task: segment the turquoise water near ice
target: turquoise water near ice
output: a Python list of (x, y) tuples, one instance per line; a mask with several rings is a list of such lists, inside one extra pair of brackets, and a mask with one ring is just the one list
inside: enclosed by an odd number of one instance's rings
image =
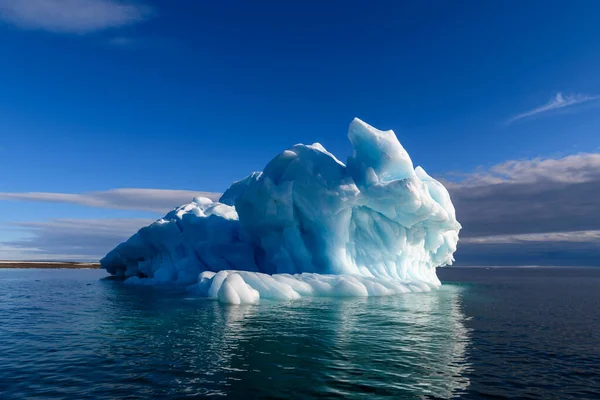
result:
[(192, 296), (178, 288), (130, 286), (111, 279), (103, 279), (105, 272), (96, 270), (0, 270), (0, 399), (35, 398), (193, 398), (224, 395), (233, 398), (484, 398), (600, 398), (600, 316), (600, 269), (500, 269), (448, 268), (438, 272), (445, 285), (438, 291), (377, 298), (306, 299), (290, 302), (264, 302), (255, 306), (230, 306)]

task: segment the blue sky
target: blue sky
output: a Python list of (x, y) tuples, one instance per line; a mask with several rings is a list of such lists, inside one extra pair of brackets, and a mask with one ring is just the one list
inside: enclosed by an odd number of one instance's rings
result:
[[(529, 187), (540, 179), (561, 184), (579, 184), (593, 188), (600, 173), (577, 180), (567, 178), (576, 171), (600, 168), (594, 155), (600, 152), (600, 2), (527, 1), (311, 2), (46, 0), (0, 0), (0, 239), (0, 258), (98, 257), (147, 221), (201, 191), (220, 192), (252, 171), (261, 169), (274, 155), (293, 144), (319, 142), (343, 160), (351, 153), (345, 129), (355, 115), (381, 129), (393, 129), (415, 162), (436, 176), (455, 181), (458, 205), (474, 184), (503, 190), (508, 183)], [(41, 243), (44, 235), (59, 232), (54, 224), (72, 222), (64, 230), (92, 222), (116, 225), (122, 226), (96, 248), (76, 249)], [(551, 242), (573, 243), (557, 233), (583, 232), (586, 241), (599, 225), (553, 226), (535, 234), (553, 235)], [(495, 173), (494, 169), (517, 159), (527, 171), (538, 171), (533, 181), (521, 173)], [(487, 230), (484, 237), (533, 233), (524, 228), (514, 232)], [(582, 207), (569, 203), (574, 214)], [(117, 192), (121, 188), (149, 190)], [(538, 237), (538, 243), (548, 243), (548, 237)], [(482, 178), (494, 175), (500, 182)], [(591, 220), (600, 221), (600, 211)]]

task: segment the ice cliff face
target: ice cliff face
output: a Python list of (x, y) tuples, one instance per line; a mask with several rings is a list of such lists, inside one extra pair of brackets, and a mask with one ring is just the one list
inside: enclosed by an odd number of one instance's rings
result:
[(233, 184), (215, 204), (207, 198), (195, 198), (192, 203), (179, 207), (118, 246), (101, 260), (101, 265), (112, 274), (129, 277), (131, 282), (196, 283), (194, 287), (199, 293), (229, 303), (255, 303), (260, 298), (292, 299), (305, 295), (382, 295), (411, 291), (429, 290), (440, 285), (434, 268), (452, 263), (460, 228), (447, 190), (420, 167), (414, 168), (411, 159), (392, 131), (380, 131), (355, 118), (350, 125), (348, 136), (355, 151), (345, 166), (319, 144), (294, 146), (275, 157), (263, 170)]

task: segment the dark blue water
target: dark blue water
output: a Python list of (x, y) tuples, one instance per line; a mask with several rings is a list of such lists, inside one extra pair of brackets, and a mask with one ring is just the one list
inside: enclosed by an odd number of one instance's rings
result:
[(228, 396), (232, 398), (453, 398), (600, 398), (600, 269), (447, 269), (441, 270), (439, 275), (446, 283), (440, 291), (381, 298), (353, 299), (310, 299), (286, 303), (264, 302), (257, 306), (225, 306), (212, 301), (195, 298), (177, 289), (129, 286), (117, 281), (101, 279), (103, 272), (91, 270), (0, 270), (0, 399), (37, 398), (111, 399), (116, 398), (195, 398), (209, 396)]

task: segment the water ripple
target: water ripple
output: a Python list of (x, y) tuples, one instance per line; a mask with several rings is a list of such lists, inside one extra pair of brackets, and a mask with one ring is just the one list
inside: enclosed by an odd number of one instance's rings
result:
[[(479, 398), (597, 398), (598, 354), (582, 341), (558, 348), (554, 337), (559, 332), (563, 338), (573, 334), (572, 328), (557, 320), (566, 311), (573, 313), (573, 305), (552, 308), (555, 317), (545, 315), (543, 324), (529, 314), (511, 318), (505, 309), (520, 297), (511, 291), (509, 298), (495, 291), (493, 284), (480, 293), (481, 285), (446, 284), (438, 291), (381, 298), (341, 299), (303, 299), (293, 302), (264, 302), (256, 306), (228, 306), (192, 296), (178, 289), (129, 286), (113, 280), (99, 280), (98, 271), (66, 271), (56, 272), (0, 272), (0, 398), (47, 398), (110, 399), (126, 397), (145, 398), (191, 398), (226, 395), (233, 398), (451, 398), (456, 397)], [(599, 332), (588, 329), (591, 340)], [(512, 309), (512, 315), (526, 312)]]

